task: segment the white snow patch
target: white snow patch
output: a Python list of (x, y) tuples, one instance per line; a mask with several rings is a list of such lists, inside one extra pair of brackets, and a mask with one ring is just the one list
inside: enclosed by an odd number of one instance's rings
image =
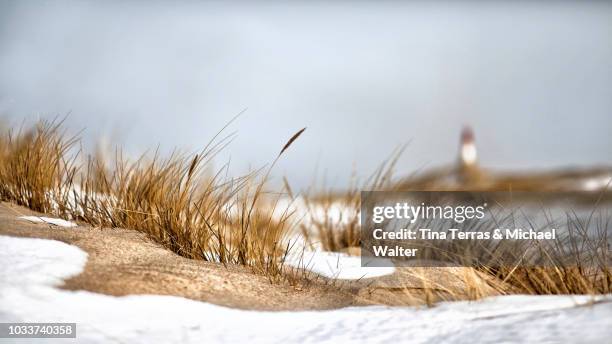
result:
[(56, 286), (61, 284), (65, 278), (77, 275), (82, 272), (87, 260), (87, 254), (82, 250), (74, 246), (57, 241), (42, 239), (30, 239), (0, 236), (0, 259), (3, 263), (0, 269), (0, 291), (9, 286), (28, 288), (39, 288), (43, 286)]
[(587, 296), (510, 296), (491, 298), (477, 302), (461, 302), (445, 303), (433, 308), (396, 308), (376, 306), (323, 311), (293, 312), (263, 312), (238, 310), (171, 296), (144, 295), (120, 297), (109, 296), (82, 291), (68, 291), (55, 288), (60, 279), (72, 276), (83, 268), (86, 254), (77, 248), (55, 241), (0, 236), (0, 322), (26, 321), (31, 322), (77, 322), (77, 341), (82, 342), (102, 343), (113, 342), (146, 343), (218, 343), (222, 342), (277, 343), (347, 343), (376, 342), (429, 343), (446, 342), (463, 343), (486, 342), (494, 343), (555, 342), (601, 343), (608, 341), (612, 334), (612, 296), (600, 297), (596, 303), (588, 305), (595, 299)]
[(335, 201), (328, 204), (316, 202), (307, 202), (303, 197), (299, 196), (294, 199), (286, 198), (279, 199), (275, 205), (273, 214), (276, 218), (280, 218), (286, 213), (291, 213), (293, 217), (301, 220), (305, 225), (309, 225), (313, 223), (328, 223), (340, 225), (343, 224), (348, 224), (359, 218), (360, 214), (360, 209), (350, 205), (342, 201)]
[(583, 181), (582, 185), (584, 190), (588, 191), (592, 191), (603, 190), (607, 188), (612, 188), (611, 183), (612, 185), (612, 175), (608, 175), (606, 176), (602, 176), (590, 178)]
[[(351, 256), (341, 253), (318, 251), (306, 251), (302, 253), (296, 253), (289, 256), (285, 264), (298, 268), (306, 269), (329, 278), (346, 279), (356, 279), (376, 277), (393, 274), (395, 270), (394, 266), (388, 267), (368, 267), (369, 263), (372, 265), (383, 265), (381, 264), (374, 264), (374, 260), (365, 262), (364, 267), (361, 266), (361, 257)], [(388, 260), (388, 264), (393, 265)]]
[(57, 218), (44, 217), (32, 216), (20, 216), (19, 219), (20, 219), (36, 223), (44, 223), (62, 227), (76, 227), (77, 225), (75, 223), (61, 219)]

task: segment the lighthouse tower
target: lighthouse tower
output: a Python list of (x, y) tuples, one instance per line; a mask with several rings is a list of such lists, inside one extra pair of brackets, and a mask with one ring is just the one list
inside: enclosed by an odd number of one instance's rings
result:
[(462, 131), (461, 136), (459, 158), (461, 167), (468, 167), (475, 166), (477, 162), (477, 152), (474, 138), (474, 134), (471, 128), (466, 126)]
[(457, 177), (458, 175), (458, 182), (463, 185), (472, 186), (482, 183), (482, 174), (477, 163), (477, 151), (473, 131), (468, 125), (462, 129), (460, 140), (459, 155)]

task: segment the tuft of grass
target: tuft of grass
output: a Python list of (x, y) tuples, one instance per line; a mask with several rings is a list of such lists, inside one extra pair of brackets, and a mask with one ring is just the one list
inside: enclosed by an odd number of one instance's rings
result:
[[(288, 239), (286, 235), (291, 225), (290, 213), (284, 212), (280, 219), (272, 216), (273, 211), (260, 205), (272, 165), (263, 176), (261, 170), (238, 178), (227, 178), (227, 164), (215, 173), (208, 172), (213, 158), (228, 145), (231, 136), (217, 140), (218, 135), (202, 150), (194, 154), (173, 153), (163, 158), (157, 151), (151, 156), (144, 155), (134, 161), (125, 158), (121, 152), (117, 151), (113, 162), (104, 161), (99, 154), (80, 159), (81, 152), (73, 149), (79, 141), (78, 137), (68, 137), (62, 127), (63, 121), (42, 121), (32, 128), (15, 132), (11, 130), (0, 136), (0, 199), (11, 201), (38, 211), (69, 218), (99, 227), (119, 227), (137, 230), (181, 256), (226, 264), (238, 264), (248, 266), (274, 280), (283, 279), (283, 263), (288, 250)], [(275, 163), (304, 130), (303, 128), (289, 140), (276, 158)]]
[[(478, 299), (486, 296), (504, 294), (606, 294), (612, 292), (612, 256), (610, 252), (609, 217), (602, 213), (599, 217), (592, 215), (589, 221), (598, 223), (595, 233), (588, 231), (589, 225), (575, 215), (568, 214), (567, 222), (562, 228), (568, 232), (566, 236), (552, 244), (534, 241), (508, 242), (473, 240), (449, 241), (445, 247), (443, 242), (429, 252), (434, 255), (429, 259), (447, 261), (460, 268), (438, 267), (431, 268), (454, 280), (460, 287), (450, 287), (453, 283), (432, 280), (431, 276), (423, 273), (423, 268), (407, 267), (399, 268), (410, 271), (411, 280), (417, 279), (421, 282), (419, 288), (404, 288), (406, 300), (418, 300), (431, 305), (435, 300)], [(311, 247), (319, 247), (326, 251), (347, 252), (350, 247), (360, 246), (360, 188), (355, 183), (347, 192), (339, 193), (324, 189), (317, 192), (308, 192), (303, 196), (306, 207), (305, 223), (301, 224), (302, 233)], [(397, 184), (392, 176), (393, 167), (398, 157), (399, 150), (390, 159), (386, 160), (371, 178), (361, 188), (373, 191), (405, 191), (405, 185)], [(477, 223), (475, 230), (500, 227), (500, 222)], [(476, 265), (473, 260), (475, 252), (488, 252), (488, 258)], [(531, 266), (524, 261), (536, 257), (546, 257)], [(418, 228), (431, 228), (437, 224), (425, 223)], [(533, 257), (525, 257), (524, 252), (530, 252)], [(454, 228), (453, 224), (445, 224), (446, 228)], [(510, 217), (505, 222), (513, 222), (514, 218)], [(430, 245), (425, 241), (422, 248)], [(395, 284), (394, 289), (403, 289)]]
[(25, 129), (21, 128), (17, 131), (10, 129), (0, 136), (0, 198), (4, 200), (10, 200), (18, 204), (40, 212), (52, 212), (65, 215), (67, 210), (66, 204), (56, 202), (65, 198), (66, 194), (77, 171), (74, 158), (69, 153), (78, 141), (77, 137), (68, 137), (61, 127), (64, 121), (42, 121), (32, 128)]
[[(343, 192), (336, 192), (325, 187), (317, 188), (313, 186), (304, 193), (301, 198), (306, 209), (305, 220), (300, 225), (301, 233), (311, 247), (320, 247), (326, 251), (342, 252), (361, 245), (360, 218), (361, 191), (367, 190), (371, 191), (391, 189), (395, 183), (393, 177), (395, 167), (406, 146), (402, 146), (392, 152), (366, 180), (361, 182), (354, 176), (347, 190)], [(293, 202), (299, 203), (297, 198), (293, 197)]]

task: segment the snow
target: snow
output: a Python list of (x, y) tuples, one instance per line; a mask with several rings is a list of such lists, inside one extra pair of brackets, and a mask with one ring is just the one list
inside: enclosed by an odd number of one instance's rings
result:
[(582, 182), (582, 188), (587, 191), (610, 190), (612, 187), (610, 184), (612, 184), (612, 175), (605, 175), (603, 176), (595, 177), (587, 179)]
[(87, 260), (87, 254), (82, 250), (74, 246), (57, 241), (31, 238), (19, 238), (4, 236), (0, 236), (0, 259), (3, 263), (0, 272), (0, 290), (4, 291), (7, 286), (11, 287), (30, 288), (34, 289), (44, 286), (53, 286), (60, 285), (65, 278), (81, 273)]
[[(322, 251), (321, 246), (315, 245), (316, 251), (302, 251), (301, 247), (306, 247), (306, 241), (300, 233), (296, 233), (290, 240), (292, 248), (285, 263), (286, 265), (309, 270), (325, 277), (352, 280), (376, 277), (393, 274), (395, 269), (389, 260), (385, 264), (366, 261), (362, 266), (360, 256), (351, 256), (341, 253)], [(295, 200), (284, 198), (279, 201), (275, 209), (279, 218), (286, 209), (297, 217), (303, 220), (307, 227), (313, 227), (311, 222), (332, 223), (337, 225), (348, 224), (352, 219), (360, 217), (359, 210), (350, 207), (341, 202), (333, 202), (328, 207), (314, 204), (308, 207), (302, 197)], [(383, 265), (388, 267), (368, 267), (368, 265)]]
[[(444, 303), (432, 308), (394, 308), (381, 306), (357, 307), (326, 311), (290, 312), (265, 312), (238, 310), (172, 296), (142, 295), (115, 297), (83, 291), (69, 291), (57, 289), (61, 279), (76, 275), (82, 270), (86, 261), (86, 254), (78, 248), (56, 241), (0, 236), (0, 259), (3, 263), (0, 272), (0, 322), (22, 321), (35, 322), (77, 322), (77, 341), (92, 343), (122, 342), (137, 343), (200, 343), (204, 342), (295, 343), (401, 342), (420, 343), (452, 342), (457, 343), (490, 342), (566, 342), (597, 343), (606, 342), (612, 335), (612, 295), (596, 298), (585, 296), (507, 296), (486, 299), (478, 302), (458, 302)], [(61, 342), (75, 342), (64, 338)]]
[[(353, 280), (358, 279), (376, 277), (393, 274), (396, 268), (392, 267), (368, 267), (368, 261), (364, 262), (364, 267), (361, 266), (361, 257), (355, 256), (351, 256), (341, 253), (318, 251), (306, 251), (302, 253), (290, 255), (285, 264), (293, 267), (306, 269), (328, 278), (347, 279)], [(385, 265), (393, 265), (390, 261)], [(384, 264), (378, 263), (379, 266)]]
[(44, 223), (53, 225), (61, 227), (76, 227), (77, 225), (75, 223), (61, 219), (57, 218), (44, 217), (32, 216), (20, 216), (19, 219), (20, 219), (36, 223)]
[(292, 213), (294, 218), (300, 219), (307, 225), (314, 222), (340, 224), (348, 224), (360, 216), (360, 209), (341, 201), (334, 201), (329, 203), (307, 202), (301, 195), (293, 199), (285, 197), (278, 200), (274, 208), (274, 216), (279, 219), (286, 213)]

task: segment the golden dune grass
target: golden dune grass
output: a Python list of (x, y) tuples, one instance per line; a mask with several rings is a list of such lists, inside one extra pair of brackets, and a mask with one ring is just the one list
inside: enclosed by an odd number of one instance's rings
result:
[[(227, 178), (224, 167), (212, 174), (208, 167), (217, 153), (226, 147), (229, 138), (217, 139), (218, 135), (202, 150), (194, 154), (174, 153), (166, 158), (157, 153), (134, 160), (126, 159), (120, 151), (115, 152), (113, 161), (109, 162), (96, 155), (87, 155), (78, 147), (79, 137), (69, 135), (63, 130), (61, 121), (42, 121), (30, 128), (5, 131), (0, 137), (0, 198), (43, 212), (101, 227), (117, 227), (133, 229), (144, 233), (170, 250), (184, 257), (228, 264), (238, 264), (248, 266), (274, 280), (288, 277), (283, 263), (289, 249), (287, 237), (295, 223), (288, 210), (281, 209), (279, 218), (276, 203), (261, 205), (267, 179), (274, 164), (305, 130), (300, 130), (287, 141), (274, 161), (269, 167), (238, 178)], [(500, 267), (493, 262), (489, 265), (457, 270), (465, 285), (464, 290), (451, 292), (457, 298), (477, 298), (491, 294), (491, 287), (498, 293), (559, 294), (571, 293), (590, 294), (611, 292), (610, 252), (607, 246), (607, 221), (599, 237), (590, 241), (579, 235), (574, 239), (583, 244), (601, 248), (593, 259), (581, 265), (564, 265), (564, 255), (577, 253), (551, 248), (549, 254), (554, 264), (549, 268)], [(326, 216), (322, 219), (312, 213), (315, 207), (329, 210), (337, 201), (358, 211), (360, 204), (360, 190), (388, 190), (394, 188), (393, 169), (402, 150), (398, 150), (368, 179), (361, 183), (355, 182), (348, 191), (340, 193), (313, 188), (302, 196), (310, 213), (309, 228), (302, 222), (301, 229), (307, 240), (320, 242), (324, 250), (337, 251), (360, 245), (360, 229), (357, 215), (344, 221), (332, 221)], [(423, 277), (419, 294), (441, 290), (439, 282)], [(294, 195), (287, 184), (287, 194)]]
[[(214, 156), (227, 145), (227, 138), (214, 140), (197, 154), (174, 153), (167, 157), (162, 157), (157, 153), (130, 162), (118, 151), (111, 166), (99, 157), (84, 155), (78, 147), (78, 137), (68, 137), (63, 129), (61, 121), (41, 121), (31, 128), (14, 131), (10, 130), (0, 136), (0, 197), (40, 212), (53, 214), (97, 226), (131, 228), (145, 233), (150, 237), (181, 256), (226, 264), (243, 264), (276, 279), (282, 274), (282, 261), (287, 251), (285, 236), (290, 225), (288, 212), (279, 218), (273, 218), (271, 210), (262, 211), (258, 204), (271, 167), (266, 174), (256, 172), (239, 178), (227, 178), (223, 169), (212, 175), (204, 172)], [(300, 130), (283, 148), (277, 159), (284, 153), (304, 130)]]

